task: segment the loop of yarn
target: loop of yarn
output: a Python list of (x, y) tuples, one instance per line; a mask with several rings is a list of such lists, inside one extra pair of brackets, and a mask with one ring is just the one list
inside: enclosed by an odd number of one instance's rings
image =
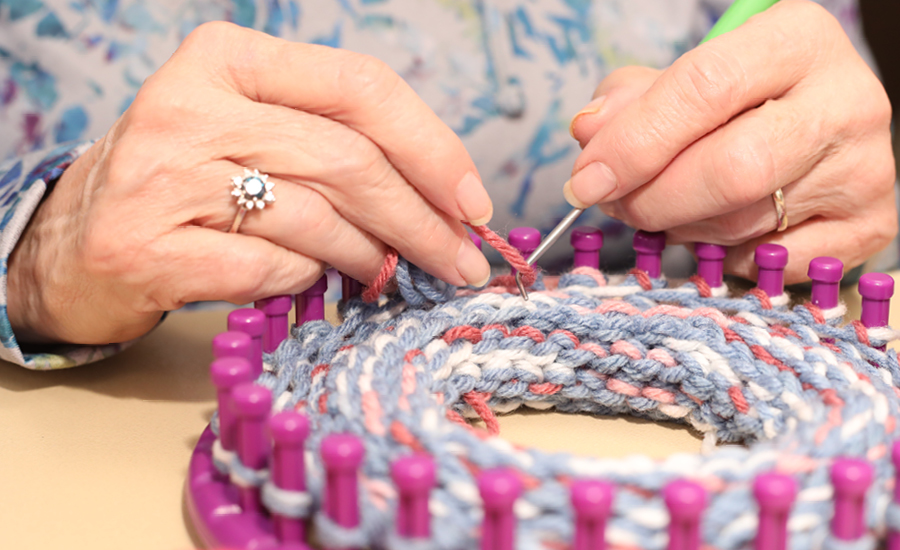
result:
[(286, 517), (294, 519), (299, 519), (309, 517), (313, 502), (312, 496), (308, 492), (287, 490), (278, 487), (269, 480), (263, 484), (261, 492), (261, 501), (270, 512)]
[(261, 487), (269, 478), (269, 473), (267, 469), (258, 470), (250, 468), (243, 464), (237, 454), (233, 454), (231, 460), (228, 464), (228, 469), (231, 483), (239, 487)]
[[(518, 541), (526, 550), (550, 547), (570, 542), (574, 523), (567, 489), (572, 478), (603, 478), (618, 486), (606, 538), (611, 546), (663, 550), (668, 516), (659, 492), (668, 482), (685, 477), (704, 485), (711, 498), (702, 526), (704, 544), (722, 550), (747, 549), (755, 535), (755, 507), (750, 486), (757, 475), (775, 470), (792, 475), (801, 487), (789, 526), (792, 550), (822, 547), (833, 510), (828, 470), (835, 458), (863, 456), (874, 463), (875, 481), (867, 496), (868, 528), (877, 533), (885, 529), (883, 510), (894, 486), (889, 447), (898, 436), (900, 365), (895, 351), (874, 348), (890, 331), (859, 331), (855, 325), (840, 326), (840, 318), (807, 304), (790, 309), (768, 303), (756, 292), (735, 299), (704, 291), (692, 282), (673, 289), (662, 279), (645, 280), (638, 274), (610, 278), (597, 271), (583, 268), (560, 277), (556, 289), (532, 292), (530, 301), (499, 288), (465, 289), (442, 304), (426, 298), (422, 290), (392, 297), (375, 305), (356, 298), (342, 305), (342, 325), (314, 321), (292, 329), (291, 337), (265, 359), (273, 368), (258, 381), (279, 390), (276, 409), (295, 409), (308, 416), (313, 427), (306, 448), (318, 449), (324, 436), (351, 432), (364, 442), (366, 454), (360, 477), (361, 529), (343, 530), (316, 514), (331, 547), (382, 547), (388, 544), (396, 495), (390, 481), (390, 462), (410, 452), (426, 452), (434, 458), (439, 474), (429, 505), (434, 518), (433, 547), (445, 550), (476, 547), (482, 513), (475, 478), (482, 469), (504, 467), (517, 471), (527, 489), (517, 504)], [(607, 415), (621, 414), (687, 424), (712, 442), (748, 445), (713, 447), (708, 454), (680, 454), (658, 462), (642, 455), (623, 459), (595, 459), (517, 447), (465, 424), (462, 419), (509, 412), (521, 407)], [(325, 472), (318, 453), (313, 451), (307, 472), (309, 493), (320, 502)], [(400, 263), (399, 271), (418, 289), (412, 268)], [(402, 297), (423, 296), (423, 307), (414, 307)]]
[(826, 539), (823, 545), (823, 550), (874, 550), (876, 547), (876, 540), (872, 536), (867, 534), (859, 539), (852, 541), (843, 540), (830, 535)]

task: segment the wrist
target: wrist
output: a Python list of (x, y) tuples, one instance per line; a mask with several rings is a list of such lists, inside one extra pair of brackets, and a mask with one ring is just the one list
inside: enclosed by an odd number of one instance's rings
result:
[(76, 278), (78, 270), (71, 259), (75, 244), (73, 213), (79, 209), (80, 202), (75, 191), (90, 171), (97, 146), (95, 145), (70, 165), (57, 180), (33, 214), (7, 261), (7, 315), (17, 342), (38, 344), (71, 342), (66, 320), (72, 315), (69, 311), (78, 300), (69, 283)]

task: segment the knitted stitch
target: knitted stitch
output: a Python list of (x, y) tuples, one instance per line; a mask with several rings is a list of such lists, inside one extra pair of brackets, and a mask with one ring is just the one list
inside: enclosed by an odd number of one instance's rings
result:
[[(841, 327), (842, 307), (824, 311), (814, 306), (778, 307), (757, 292), (734, 298), (716, 295), (693, 282), (675, 288), (638, 272), (612, 281), (601, 272), (581, 267), (553, 282), (539, 279), (527, 302), (511, 288), (452, 289), (431, 280), (401, 258), (397, 266), (398, 294), (370, 305), (357, 298), (341, 305), (342, 323), (312, 322), (293, 328), (291, 336), (266, 361), (271, 367), (257, 381), (273, 390), (275, 411), (293, 408), (309, 416), (312, 430), (307, 445), (307, 487), (320, 509), (324, 470), (317, 450), (327, 434), (352, 433), (364, 441), (366, 454), (360, 478), (361, 527), (342, 530), (318, 513), (315, 520), (321, 539), (339, 546), (385, 547), (389, 543), (396, 492), (390, 480), (389, 463), (414, 450), (431, 454), (436, 462), (438, 480), (429, 505), (434, 518), (433, 547), (444, 549), (473, 548), (477, 542), (482, 511), (474, 476), (483, 469), (504, 466), (519, 472), (526, 490), (516, 505), (519, 549), (556, 547), (571, 540), (574, 523), (567, 489), (572, 478), (602, 478), (616, 484), (617, 491), (607, 531), (608, 544), (620, 548), (664, 549), (668, 516), (660, 494), (667, 482), (690, 477), (708, 490), (711, 502), (702, 522), (703, 539), (712, 549), (746, 549), (755, 535), (757, 520), (751, 485), (756, 475), (775, 470), (793, 475), (801, 488), (788, 525), (791, 549), (822, 548), (833, 508), (828, 468), (837, 457), (864, 457), (874, 464), (875, 480), (867, 498), (867, 524), (882, 535), (893, 483), (888, 447), (897, 437), (899, 367), (896, 352), (877, 350), (896, 335), (889, 328), (867, 329), (857, 322)], [(661, 461), (640, 456), (623, 459), (597, 459), (517, 447), (466, 424), (462, 418), (480, 416), (491, 426), (494, 413), (507, 413), (522, 406), (606, 415), (622, 414), (685, 423), (705, 435), (704, 454), (678, 454)], [(715, 447), (716, 442), (748, 445)]]

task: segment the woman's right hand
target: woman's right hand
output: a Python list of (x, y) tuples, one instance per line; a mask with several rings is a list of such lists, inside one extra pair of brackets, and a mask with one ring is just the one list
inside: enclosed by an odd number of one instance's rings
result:
[[(372, 57), (320, 46), (288, 42), (226, 23), (209, 23), (190, 34), (168, 62), (147, 80), (130, 107), (101, 140), (66, 170), (21, 237), (8, 265), (8, 314), (19, 341), (95, 344), (125, 341), (148, 332), (165, 312), (197, 300), (224, 300), (240, 304), (272, 295), (298, 293), (316, 281), (328, 263), (364, 283), (378, 274), (389, 246), (433, 275), (455, 285), (483, 284), (489, 276), (489, 264), (469, 239), (460, 219), (478, 225), (488, 222), (493, 209), (477, 171), (461, 142), (392, 70)], [(230, 178), (241, 175), (245, 167), (269, 174), (278, 200), (261, 211), (250, 210), (236, 234), (227, 233), (237, 212)]]

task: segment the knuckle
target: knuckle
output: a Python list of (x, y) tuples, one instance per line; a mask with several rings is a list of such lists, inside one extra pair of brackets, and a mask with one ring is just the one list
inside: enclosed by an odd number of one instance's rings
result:
[(750, 205), (769, 193), (776, 186), (777, 176), (773, 150), (763, 132), (747, 132), (727, 147), (718, 150), (710, 156), (712, 167), (711, 173), (714, 179), (705, 188), (712, 202), (722, 213)]
[(747, 77), (739, 63), (724, 52), (709, 48), (689, 53), (676, 62), (677, 67), (673, 72), (676, 93), (680, 95), (679, 99), (695, 111), (690, 116), (702, 116), (708, 120), (710, 113), (729, 113), (733, 106), (739, 104), (739, 99), (747, 90)]
[(336, 68), (336, 89), (340, 91), (340, 96), (344, 105), (350, 105), (357, 104), (362, 101), (369, 105), (380, 105), (384, 103), (393, 95), (400, 83), (401, 79), (386, 63), (373, 56), (353, 53), (346, 53)]
[(386, 180), (391, 168), (380, 150), (366, 137), (356, 132), (350, 134), (340, 142), (346, 145), (340, 149), (335, 148), (328, 150), (329, 162), (322, 165), (340, 180), (363, 183), (370, 185)]
[(189, 33), (182, 42), (176, 54), (192, 56), (198, 54), (206, 55), (209, 51), (216, 51), (234, 42), (235, 38), (243, 33), (243, 28), (230, 22), (220, 21), (212, 21), (201, 24)]
[(619, 205), (615, 210), (615, 218), (625, 222), (630, 226), (644, 231), (655, 232), (670, 230), (672, 226), (661, 222), (658, 215), (655, 216), (647, 209), (639, 207), (636, 201), (630, 200), (630, 197), (624, 197), (618, 201)]
[(592, 98), (596, 98), (615, 88), (626, 86), (631, 83), (642, 78), (649, 72), (655, 71), (647, 67), (635, 66), (627, 66), (615, 69), (607, 75), (596, 89)]

